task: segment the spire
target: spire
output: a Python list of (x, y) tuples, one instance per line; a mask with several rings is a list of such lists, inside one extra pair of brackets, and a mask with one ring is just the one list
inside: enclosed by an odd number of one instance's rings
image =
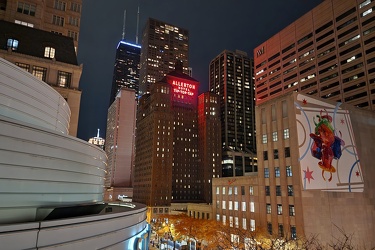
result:
[(138, 44), (138, 31), (139, 27), (138, 29), (139, 23), (139, 7), (138, 5), (137, 19), (136, 34), (136, 44)]
[(124, 40), (125, 36), (125, 30), (126, 16), (126, 8), (124, 11), (123, 25), (122, 40)]
[(98, 130), (97, 134), (97, 138), (99, 138), (99, 133), (100, 129), (98, 127), (97, 131)]

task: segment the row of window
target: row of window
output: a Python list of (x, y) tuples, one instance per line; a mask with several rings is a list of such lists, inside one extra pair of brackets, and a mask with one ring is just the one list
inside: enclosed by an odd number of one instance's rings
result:
[[(290, 135), (289, 133), (289, 129), (288, 128), (283, 130), (283, 139), (289, 139)], [(272, 141), (274, 142), (278, 141), (278, 133), (279, 132), (275, 131), (273, 132), (272, 133)], [(268, 140), (267, 134), (263, 134), (262, 137), (262, 142), (263, 144), (267, 144)]]
[[(294, 205), (289, 205), (289, 216), (295, 216), (295, 209)], [(277, 214), (282, 216), (283, 212), (282, 204), (277, 204)], [(266, 207), (266, 212), (267, 214), (271, 214), (272, 210), (271, 204), (268, 204), (267, 202)]]
[[(285, 147), (284, 150), (284, 156), (285, 158), (290, 157), (290, 147)], [(279, 151), (278, 149), (274, 149), (273, 152), (273, 159), (279, 159)], [(263, 151), (263, 159), (265, 160), (269, 160), (268, 155), (268, 151)]]
[[(290, 166), (286, 166), (286, 175), (287, 177), (291, 177), (292, 175), (292, 167)], [(265, 178), (269, 178), (270, 176), (269, 172), (269, 168), (264, 168), (264, 176)], [(280, 167), (276, 167), (274, 168), (275, 170), (275, 177), (280, 177)]]
[[(58, 10), (65, 11), (66, 11), (66, 6), (67, 6), (66, 2), (58, 0), (55, 0), (54, 3), (54, 8)], [(77, 3), (73, 2), (71, 2), (70, 9), (72, 11), (80, 13), (81, 11), (81, 5)]]
[[(292, 185), (288, 185), (287, 188), (288, 196), (294, 196), (294, 190)], [(281, 186), (278, 185), (274, 188), (276, 188), (276, 196), (281, 196), (282, 194), (281, 190)], [(266, 196), (270, 196), (270, 186), (265, 186), (265, 194)]]
[[(231, 194), (238, 195), (238, 187), (236, 186), (232, 186), (234, 187), (229, 186), (228, 189), (228, 195), (233, 195)], [(227, 187), (223, 186), (225, 187), (216, 187), (216, 194), (219, 195), (220, 193), (220, 189), (222, 189), (222, 194), (225, 195), (226, 193), (226, 189)], [(245, 186), (241, 186), (241, 195), (247, 195), (246, 193)], [(254, 195), (254, 188), (255, 187), (251, 186), (249, 188), (249, 195)]]
[[(27, 64), (16, 62), (15, 64), (19, 67), (31, 73), (39, 79), (45, 82), (47, 77), (47, 68), (42, 67), (38, 66), (34, 66), (31, 68), (29, 64)], [(71, 84), (72, 76), (72, 74), (67, 72), (59, 71), (58, 70), (57, 81), (57, 85), (58, 87), (69, 88)]]

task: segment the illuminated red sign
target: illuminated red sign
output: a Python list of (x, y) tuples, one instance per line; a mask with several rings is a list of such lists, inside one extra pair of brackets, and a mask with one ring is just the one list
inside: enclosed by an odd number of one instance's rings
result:
[(191, 96), (194, 96), (196, 91), (196, 85), (194, 84), (189, 83), (175, 80), (174, 81), (173, 79), (172, 84), (174, 87), (173, 89), (174, 93), (179, 94)]

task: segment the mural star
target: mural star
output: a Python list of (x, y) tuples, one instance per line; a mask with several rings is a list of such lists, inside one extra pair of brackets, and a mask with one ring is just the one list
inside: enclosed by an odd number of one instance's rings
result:
[(302, 102), (305, 106), (307, 104), (307, 100), (305, 99), (304, 98)]
[(346, 120), (342, 119), (340, 120), (341, 124), (344, 124), (346, 122), (344, 121)]
[(307, 179), (310, 185), (310, 181), (311, 179), (314, 180), (313, 175), (312, 177), (312, 173), (315, 171), (311, 171), (310, 172), (309, 167), (307, 167), (307, 170), (303, 170), (303, 171), (305, 174), (304, 180), (305, 179)]
[(356, 171), (356, 175), (357, 177), (360, 176), (360, 172), (358, 171)]

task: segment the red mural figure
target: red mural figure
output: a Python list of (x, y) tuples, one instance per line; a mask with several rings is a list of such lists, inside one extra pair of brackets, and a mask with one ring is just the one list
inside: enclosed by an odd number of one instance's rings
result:
[(321, 110), (319, 115), (316, 116), (319, 118), (318, 123), (315, 122), (315, 117), (313, 118), (315, 126), (315, 133), (311, 133), (310, 136), (314, 141), (311, 147), (311, 152), (314, 157), (320, 160), (320, 162), (318, 162), (318, 166), (322, 169), (322, 176), (324, 180), (326, 180), (324, 176), (325, 171), (329, 172), (330, 174), (328, 181), (332, 181), (332, 173), (336, 172), (335, 166), (332, 166), (332, 160), (340, 158), (342, 153), (341, 150), (341, 146), (344, 145), (344, 141), (340, 138), (334, 135), (334, 130), (332, 124), (332, 118), (326, 110), (326, 115), (322, 115), (323, 110)]

